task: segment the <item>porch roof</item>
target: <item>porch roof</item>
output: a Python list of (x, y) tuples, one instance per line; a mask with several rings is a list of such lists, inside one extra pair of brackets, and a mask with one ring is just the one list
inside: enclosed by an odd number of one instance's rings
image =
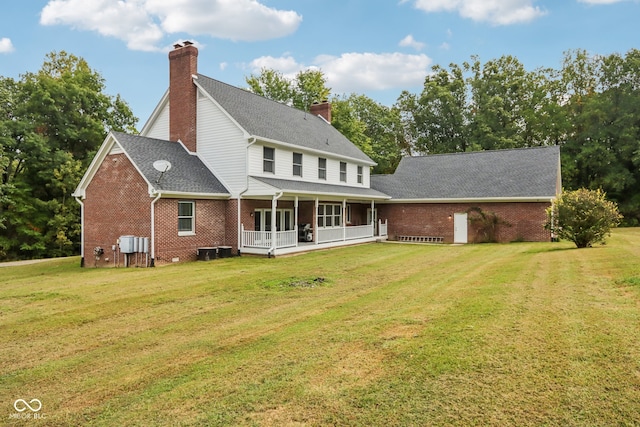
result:
[(278, 192), (282, 192), (290, 195), (313, 196), (344, 197), (352, 199), (377, 200), (385, 200), (391, 197), (379, 191), (370, 188), (362, 187), (345, 186), (319, 183), (270, 178), (251, 176), (249, 177), (255, 185), (249, 185), (249, 190), (245, 195), (250, 197), (253, 196), (264, 196)]

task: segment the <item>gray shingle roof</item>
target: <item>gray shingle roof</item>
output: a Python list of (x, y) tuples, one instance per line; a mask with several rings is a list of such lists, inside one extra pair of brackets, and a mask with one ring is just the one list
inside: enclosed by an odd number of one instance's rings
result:
[(291, 144), (310, 149), (330, 152), (368, 163), (375, 164), (372, 160), (332, 126), (322, 119), (309, 113), (257, 95), (250, 92), (198, 74), (197, 83), (231, 115), (238, 123), (245, 130), (251, 135)]
[[(112, 132), (116, 139), (136, 166), (158, 192), (178, 192), (216, 195), (230, 193), (196, 155), (190, 154), (180, 143), (127, 134), (119, 132)], [(171, 164), (170, 170), (164, 173), (159, 181), (161, 173), (153, 167), (153, 163), (158, 160), (168, 160)]]
[(389, 199), (387, 195), (371, 188), (347, 186), (297, 181), (273, 178), (255, 177), (252, 178), (285, 192), (303, 194), (316, 194), (333, 195), (342, 197), (346, 196), (379, 199)]
[(404, 157), (393, 175), (372, 175), (370, 187), (390, 195), (393, 199), (418, 200), (441, 199), (512, 198), (530, 197), (541, 198), (552, 198), (556, 196), (558, 178), (560, 172), (558, 146), (506, 150), (484, 151), (424, 156), (418, 157)]

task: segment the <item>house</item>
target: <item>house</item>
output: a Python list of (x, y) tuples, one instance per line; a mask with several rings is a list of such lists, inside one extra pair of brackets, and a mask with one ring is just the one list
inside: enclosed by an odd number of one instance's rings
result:
[(109, 132), (73, 195), (81, 205), (82, 227), (82, 260), (93, 258), (92, 265), (148, 265), (197, 259), (199, 249), (224, 248), (226, 253), (277, 255), (306, 250), (386, 239), (386, 224), (374, 221), (377, 203), (390, 197), (370, 187), (370, 170), (375, 163), (331, 125), (331, 111), (329, 102), (316, 103), (306, 112), (264, 98), (197, 73), (198, 48), (186, 42), (169, 53), (169, 88), (138, 136)]
[[(550, 240), (549, 234), (542, 229), (542, 214), (559, 190), (559, 157), (557, 148), (405, 158), (392, 176), (370, 176), (373, 161), (331, 125), (331, 105), (326, 101), (313, 104), (307, 113), (197, 73), (198, 49), (187, 41), (169, 52), (169, 87), (138, 136), (110, 131), (73, 194), (81, 206), (82, 228), (82, 261), (96, 266), (119, 265), (152, 265), (240, 253), (270, 256), (393, 238), (433, 238), (444, 242), (463, 241), (460, 219), (470, 206), (494, 210), (516, 225), (500, 239)], [(501, 187), (498, 181), (505, 178), (512, 180), (513, 192)], [(536, 173), (540, 174), (540, 187), (528, 187)]]
[(547, 218), (546, 210), (561, 192), (560, 154), (558, 146), (543, 147), (433, 155), (418, 157), (404, 157), (393, 175), (372, 176), (372, 187), (392, 197), (383, 204), (378, 206), (378, 216), (389, 221), (389, 239), (423, 241), (428, 240), (458, 243), (476, 242), (483, 240), (470, 218), (473, 213), (493, 214), (499, 221), (495, 238), (499, 242), (522, 240), (529, 241), (550, 241), (551, 232), (542, 228)]

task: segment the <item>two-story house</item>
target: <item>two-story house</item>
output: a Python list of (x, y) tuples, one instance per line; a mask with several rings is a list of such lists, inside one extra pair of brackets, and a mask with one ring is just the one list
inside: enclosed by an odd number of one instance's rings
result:
[(141, 265), (194, 260), (203, 254), (225, 256), (235, 253), (275, 255), (385, 239), (463, 243), (479, 240), (467, 213), (480, 211), (497, 214), (505, 225), (496, 236), (499, 241), (525, 240), (542, 241), (551, 239), (550, 231), (543, 228), (546, 211), (561, 191), (559, 147), (548, 147), (404, 158), (393, 175), (370, 176), (374, 162), (331, 125), (331, 105), (327, 102), (316, 103), (306, 112), (270, 100), (197, 73), (197, 48), (185, 41), (169, 53), (170, 86), (138, 136), (110, 131), (74, 193), (82, 209), (82, 259), (94, 265)]
[[(82, 245), (83, 259), (95, 256), (95, 264), (149, 264), (196, 259), (198, 248), (224, 247), (232, 252), (271, 255), (374, 240), (386, 236), (386, 225), (376, 221), (376, 203), (390, 197), (370, 188), (370, 169), (375, 163), (331, 125), (331, 111), (329, 102), (316, 103), (306, 112), (267, 99), (197, 73), (197, 48), (189, 43), (177, 46), (169, 53), (170, 86), (138, 136), (112, 132), (107, 136), (74, 194), (82, 207)], [(129, 241), (121, 236), (135, 236), (135, 249)]]

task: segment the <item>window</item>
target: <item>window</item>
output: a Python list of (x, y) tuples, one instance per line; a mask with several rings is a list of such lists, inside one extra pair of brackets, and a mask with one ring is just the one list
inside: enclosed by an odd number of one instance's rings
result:
[(345, 217), (346, 221), (347, 224), (351, 224), (352, 220), (350, 219), (352, 218), (351, 213), (351, 205), (346, 205)]
[(358, 166), (357, 169), (357, 183), (362, 184), (363, 182), (363, 168), (362, 166)]
[(270, 147), (263, 147), (263, 172), (274, 173), (275, 169), (274, 165), (275, 163), (275, 149)]
[(302, 154), (300, 153), (293, 153), (293, 175), (296, 176), (302, 177)]
[(346, 182), (347, 180), (347, 166), (346, 162), (340, 162), (340, 181), (342, 182)]
[(322, 180), (326, 180), (326, 165), (327, 161), (326, 158), (319, 158), (318, 161), (318, 178)]
[(195, 231), (194, 225), (194, 221), (195, 203), (192, 201), (178, 201), (178, 234), (180, 235), (193, 234)]
[(320, 204), (318, 207), (317, 221), (318, 227), (324, 228), (331, 227), (342, 227), (342, 205), (338, 204)]

